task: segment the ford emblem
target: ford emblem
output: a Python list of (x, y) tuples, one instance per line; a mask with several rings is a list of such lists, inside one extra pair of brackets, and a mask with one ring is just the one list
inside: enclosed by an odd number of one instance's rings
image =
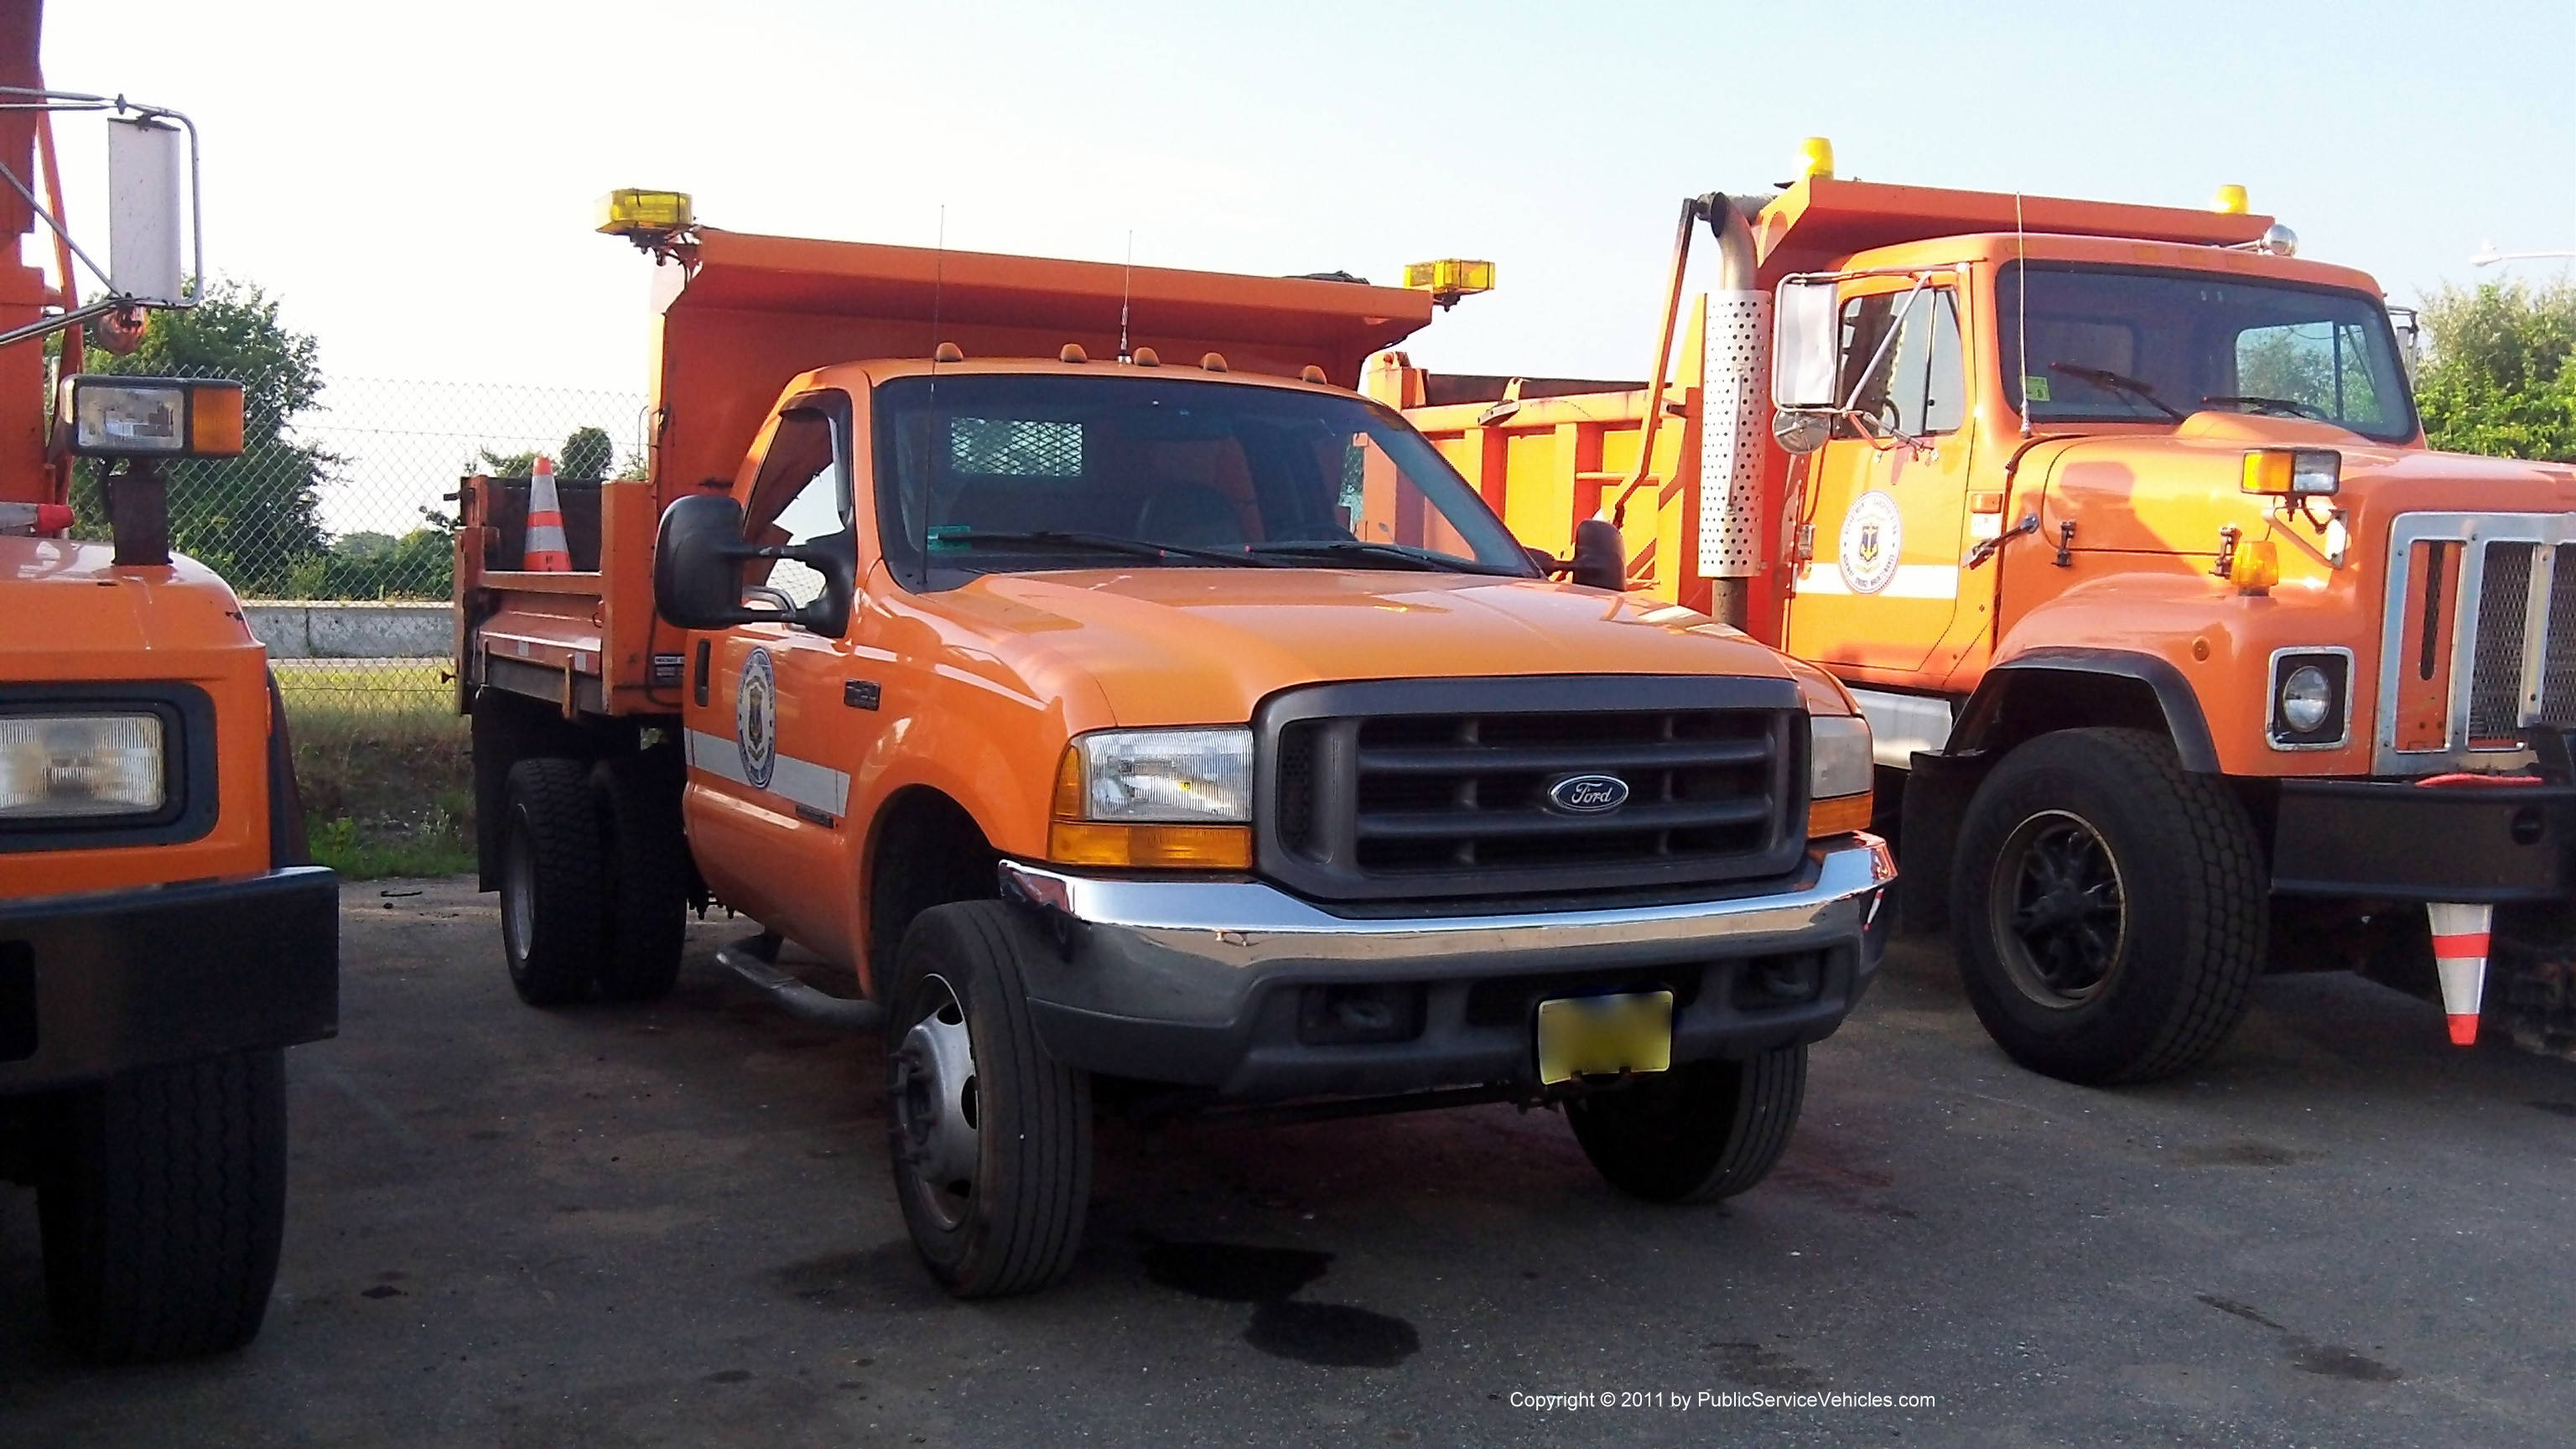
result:
[(1567, 813), (1592, 814), (1614, 810), (1626, 802), (1631, 790), (1624, 780), (1605, 774), (1583, 774), (1566, 777), (1554, 783), (1548, 790), (1548, 798), (1554, 807)]

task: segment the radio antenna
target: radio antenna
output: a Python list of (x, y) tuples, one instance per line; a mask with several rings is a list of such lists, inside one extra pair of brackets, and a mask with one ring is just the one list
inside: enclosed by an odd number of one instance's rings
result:
[(944, 203), (938, 207), (934, 267), (934, 293), (932, 319), (932, 361), (934, 376), (937, 363), (937, 350), (942, 339), (939, 335), (941, 305), (944, 288), (944, 237), (945, 207)]
[(1126, 255), (1122, 279), (1122, 291), (1119, 338), (1117, 356), (1122, 363), (1130, 360), (1129, 337), (1129, 317), (1132, 286), (1133, 246), (1134, 231), (1131, 227), (1127, 234)]
[(2027, 293), (2030, 282), (2026, 261), (2026, 234), (2024, 226), (2022, 195), (2017, 189), (2014, 196), (2016, 223), (2016, 342), (2020, 376), (2016, 379), (2020, 404), (2020, 433), (2027, 439), (2032, 430), (2028, 388), (2030, 360), (2027, 344)]

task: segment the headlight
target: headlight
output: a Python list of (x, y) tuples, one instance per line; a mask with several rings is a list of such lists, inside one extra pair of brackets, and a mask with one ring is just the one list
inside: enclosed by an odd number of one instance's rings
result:
[(2281, 712), (2283, 721), (2293, 731), (2301, 734), (2312, 732), (2328, 718), (2332, 701), (2332, 687), (2324, 671), (2313, 665), (2303, 665), (2291, 672), (2283, 683), (2281, 694)]
[(1071, 818), (1103, 822), (1148, 823), (1244, 823), (1250, 820), (1253, 789), (1253, 743), (1250, 729), (1238, 728), (1107, 731), (1081, 736), (1072, 743), (1080, 774), (1078, 809)]
[(63, 379), (58, 415), (69, 423), (67, 448), (76, 455), (108, 457), (232, 457), (242, 453), (244, 438), (244, 393), (241, 383), (222, 380), (78, 375)]
[(1867, 792), (1873, 785), (1873, 747), (1871, 731), (1866, 721), (1858, 716), (1816, 716), (1811, 719), (1811, 798), (1822, 799)]
[(163, 721), (151, 714), (0, 716), (0, 820), (82, 819), (152, 813), (161, 808), (165, 797)]
[(1872, 734), (1866, 721), (1858, 716), (1816, 715), (1810, 719), (1811, 770), (1808, 836), (1812, 839), (1866, 829), (1873, 814), (1874, 759)]

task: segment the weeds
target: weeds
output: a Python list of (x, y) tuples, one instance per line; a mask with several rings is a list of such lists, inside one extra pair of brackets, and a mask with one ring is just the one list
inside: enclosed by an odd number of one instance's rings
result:
[(447, 875), (474, 868), (470, 728), (443, 693), (399, 688), (365, 696), (329, 688), (299, 688), (292, 671), (281, 670), (310, 844), (316, 860), (356, 879), (393, 875)]

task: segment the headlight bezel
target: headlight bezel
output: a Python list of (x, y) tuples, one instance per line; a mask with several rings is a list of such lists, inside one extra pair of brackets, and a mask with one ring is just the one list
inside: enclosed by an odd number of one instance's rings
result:
[[(80, 815), (24, 815), (0, 818), (0, 855), (40, 851), (186, 843), (211, 833), (219, 813), (215, 707), (204, 688), (177, 681), (99, 683), (56, 683), (0, 687), (0, 717), (151, 716), (161, 730), (162, 799), (154, 810)], [(257, 723), (264, 730), (267, 721), (264, 709)]]
[[(2350, 744), (2352, 723), (2351, 695), (2355, 651), (2345, 646), (2288, 646), (2271, 651), (2267, 671), (2265, 742), (2276, 751), (2290, 752), (2338, 749)], [(2292, 677), (2304, 669), (2314, 669), (2325, 676), (2329, 687), (2327, 712), (2315, 728), (2304, 730), (2294, 728), (2287, 715), (2285, 692)]]

